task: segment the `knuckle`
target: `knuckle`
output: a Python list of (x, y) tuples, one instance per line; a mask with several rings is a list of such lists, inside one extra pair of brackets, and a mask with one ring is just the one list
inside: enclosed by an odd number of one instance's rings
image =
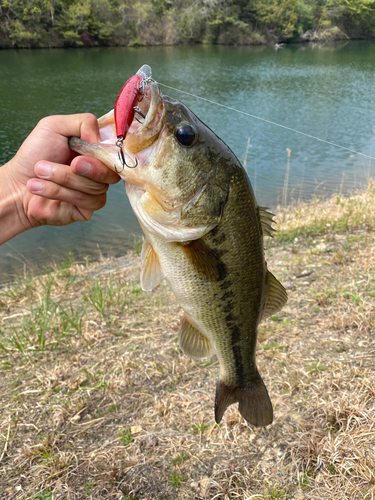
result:
[(107, 184), (101, 183), (99, 185), (98, 183), (96, 190), (98, 195), (99, 194), (105, 194), (108, 190), (109, 186)]
[(42, 117), (44, 118), (40, 119), (37, 125), (38, 127), (42, 127), (43, 128), (48, 127), (51, 121), (51, 117), (47, 116), (48, 117)]
[(86, 212), (84, 216), (86, 221), (89, 221), (92, 217), (93, 213), (91, 210), (90, 212)]
[(69, 185), (69, 178), (70, 180), (69, 172), (67, 171), (62, 171), (61, 173), (60, 171), (61, 183), (62, 185), (67, 186)]
[(101, 182), (97, 180), (91, 179), (92, 182), (90, 184), (90, 190), (91, 194), (96, 195), (94, 196), (99, 195), (107, 192), (107, 191), (109, 187), (107, 183)]
[(94, 211), (98, 210), (104, 207), (106, 203), (106, 194), (100, 194), (94, 195), (79, 193), (75, 201), (77, 206), (81, 207), (87, 210)]
[(58, 200), (60, 199), (61, 191), (60, 186), (54, 182), (45, 182), (45, 193), (47, 197), (54, 200)]
[(85, 113), (86, 119), (91, 122), (97, 124), (97, 119), (95, 115), (91, 113)]
[(80, 191), (76, 191), (75, 196), (75, 201), (76, 205), (80, 206), (84, 206), (89, 204), (91, 199), (91, 196), (87, 194)]
[(104, 207), (105, 206), (107, 197), (106, 194), (103, 194), (98, 197), (98, 209), (100, 209)]
[(91, 113), (83, 113), (82, 116), (82, 124), (83, 122), (86, 126), (93, 127), (97, 127), (97, 118)]

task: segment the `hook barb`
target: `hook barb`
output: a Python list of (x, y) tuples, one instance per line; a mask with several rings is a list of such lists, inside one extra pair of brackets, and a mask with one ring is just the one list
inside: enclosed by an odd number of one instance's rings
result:
[(120, 135), (116, 142), (116, 146), (119, 148), (118, 157), (122, 164), (122, 170), (118, 170), (115, 164), (115, 169), (116, 173), (120, 173), (124, 170), (125, 166), (128, 168), (136, 168), (138, 165), (138, 161), (136, 157), (134, 158), (135, 164), (133, 165), (128, 165), (126, 161), (124, 153), (122, 148), (124, 140), (125, 139), (121, 136)]

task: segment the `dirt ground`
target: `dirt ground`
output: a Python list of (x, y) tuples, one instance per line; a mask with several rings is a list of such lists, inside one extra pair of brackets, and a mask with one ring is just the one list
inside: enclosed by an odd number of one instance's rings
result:
[(258, 367), (270, 393), (276, 415), (273, 424), (261, 430), (245, 423), (234, 404), (227, 410), (220, 426), (214, 423), (214, 397), (219, 365), (215, 359), (203, 364), (186, 358), (177, 347), (177, 334), (182, 311), (165, 283), (149, 294), (142, 292), (139, 283), (139, 256), (131, 255), (115, 260), (104, 260), (90, 265), (66, 260), (65, 265), (42, 276), (27, 275), (0, 290), (0, 499), (124, 499), (128, 500), (211, 499), (283, 499), (370, 500), (375, 498), (375, 187), (372, 183), (367, 190), (348, 199), (338, 196), (324, 202), (318, 200), (279, 211), (276, 238), (266, 240), (266, 256), (269, 268), (288, 290), (289, 300), (284, 309), (260, 326), (257, 354)]

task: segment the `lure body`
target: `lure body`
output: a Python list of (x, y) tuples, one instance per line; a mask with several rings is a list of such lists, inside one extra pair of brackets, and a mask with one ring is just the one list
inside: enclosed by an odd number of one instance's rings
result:
[[(126, 135), (130, 128), (136, 111), (144, 118), (145, 118), (141, 111), (136, 105), (140, 100), (140, 96), (143, 96), (146, 83), (151, 80), (152, 70), (148, 65), (143, 65), (137, 72), (135, 75), (128, 79), (124, 86), (122, 88), (116, 100), (114, 110), (114, 117), (117, 140), (116, 143), (119, 149), (118, 156), (124, 168), (126, 166), (129, 168), (134, 168), (139, 164), (136, 157), (134, 161), (134, 165), (129, 165), (126, 161), (125, 155), (123, 149), (124, 142)], [(116, 172), (120, 173), (115, 166)]]
[(114, 114), (116, 131), (117, 139), (124, 140), (134, 118), (134, 108), (138, 101), (140, 93), (140, 89), (143, 79), (142, 75), (137, 74), (128, 79), (118, 95), (114, 109)]

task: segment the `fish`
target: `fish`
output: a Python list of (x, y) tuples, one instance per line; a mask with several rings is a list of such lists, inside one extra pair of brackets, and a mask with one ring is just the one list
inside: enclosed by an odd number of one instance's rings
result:
[[(141, 254), (141, 285), (143, 290), (152, 291), (166, 278), (183, 313), (179, 329), (179, 346), (186, 355), (195, 360), (207, 360), (216, 355), (219, 362), (219, 377), (216, 385), (215, 404), (215, 422), (220, 423), (227, 408), (238, 402), (238, 410), (247, 422), (258, 427), (268, 426), (273, 420), (273, 408), (268, 392), (256, 365), (256, 350), (258, 326), (263, 319), (278, 312), (287, 302), (287, 293), (283, 286), (268, 269), (264, 254), (263, 237), (273, 235), (273, 215), (266, 208), (258, 206), (250, 181), (243, 167), (229, 147), (182, 102), (162, 94), (158, 84), (153, 79), (145, 85), (142, 97), (136, 108), (141, 112), (129, 127), (120, 153), (116, 144), (117, 136), (113, 110), (98, 120), (102, 142), (93, 144), (74, 137), (69, 140), (70, 148), (78, 153), (97, 158), (113, 170), (118, 171), (125, 182), (125, 190), (145, 236)], [(136, 164), (137, 168), (125, 168), (130, 165)]]

